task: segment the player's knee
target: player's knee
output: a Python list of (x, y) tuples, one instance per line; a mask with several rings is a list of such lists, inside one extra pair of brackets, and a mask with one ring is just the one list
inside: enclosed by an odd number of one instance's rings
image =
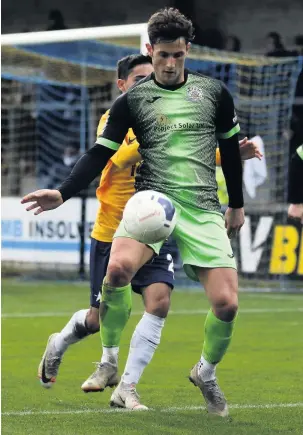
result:
[(226, 288), (221, 290), (218, 295), (213, 302), (213, 309), (216, 316), (221, 320), (225, 322), (231, 322), (236, 316), (238, 309), (238, 294), (237, 289), (232, 286), (227, 286)]
[(167, 290), (157, 294), (157, 292), (154, 293), (153, 296), (145, 298), (145, 308), (146, 312), (147, 312), (161, 318), (166, 318), (170, 307), (170, 296), (171, 290), (167, 288)]
[(236, 316), (238, 308), (238, 305), (234, 304), (228, 304), (221, 309), (218, 317), (222, 320), (226, 322), (231, 322)]
[(108, 284), (114, 287), (122, 287), (130, 283), (135, 271), (133, 269), (132, 263), (130, 259), (113, 259), (109, 262), (106, 275), (106, 280)]
[(216, 316), (221, 320), (224, 321), (228, 322), (232, 321), (235, 317), (237, 313), (238, 309), (238, 301), (237, 294), (233, 294), (225, 293), (226, 294), (222, 294), (220, 298), (216, 301), (213, 308)]
[(86, 317), (85, 321), (85, 325), (90, 334), (94, 334), (98, 332), (99, 332), (100, 328), (99, 315), (99, 311), (96, 307), (96, 309), (93, 309), (91, 308)]

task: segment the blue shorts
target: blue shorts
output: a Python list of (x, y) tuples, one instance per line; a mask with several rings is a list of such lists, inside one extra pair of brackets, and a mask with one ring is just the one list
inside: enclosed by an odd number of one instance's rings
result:
[[(158, 256), (154, 257), (152, 261), (146, 264), (137, 272), (132, 281), (132, 288), (135, 293), (142, 294), (143, 289), (148, 286), (155, 283), (166, 283), (172, 290), (174, 287), (174, 266), (171, 253), (173, 248), (170, 243), (166, 242), (162, 247)], [(109, 260), (111, 247), (111, 243), (98, 241), (91, 237), (90, 260), (90, 287), (91, 291), (90, 300), (90, 304), (92, 307), (99, 308), (100, 304), (100, 294), (104, 277), (105, 277)]]

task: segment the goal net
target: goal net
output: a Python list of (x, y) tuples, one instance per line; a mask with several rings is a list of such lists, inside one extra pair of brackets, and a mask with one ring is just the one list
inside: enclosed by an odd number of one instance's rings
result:
[[(3, 221), (2, 225), (3, 239), (2, 244), (4, 260), (10, 262), (31, 262), (37, 267), (60, 264), (64, 268), (78, 263), (80, 205), (75, 201), (72, 206), (65, 204), (61, 213), (54, 211), (38, 218), (28, 217), (19, 206), (19, 198), (33, 189), (56, 186), (67, 170), (65, 163), (72, 162), (75, 154), (83, 152), (94, 143), (97, 124), (102, 113), (109, 108), (118, 94), (115, 82), (117, 61), (128, 54), (139, 53), (144, 41), (146, 29), (145, 25), (133, 25), (93, 29), (83, 29), (16, 35), (4, 35), (2, 40), (2, 170)], [(234, 246), (241, 275), (248, 278), (277, 279), (283, 288), (285, 278), (301, 278), (303, 273), (303, 250), (299, 228), (289, 224), (286, 217), (287, 183), (289, 152), (289, 128), (296, 82), (302, 63), (300, 58), (289, 58), (279, 59), (224, 52), (193, 46), (187, 61), (188, 68), (221, 80), (225, 83), (233, 95), (241, 128), (240, 137), (256, 137), (265, 155), (262, 162), (251, 161), (244, 164), (244, 185), (246, 209), (246, 224)], [(89, 232), (97, 205), (94, 196), (95, 184), (90, 190), (86, 213), (87, 244), (86, 249), (88, 262)], [(226, 193), (222, 174), (218, 168), (218, 184), (221, 203), (226, 204)]]

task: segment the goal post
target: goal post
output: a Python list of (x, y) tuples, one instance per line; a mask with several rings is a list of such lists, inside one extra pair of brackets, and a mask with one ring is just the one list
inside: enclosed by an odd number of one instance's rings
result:
[(53, 43), (60, 42), (70, 42), (90, 40), (101, 40), (115, 43), (119, 45), (122, 39), (127, 42), (128, 46), (139, 45), (141, 52), (145, 52), (145, 44), (148, 40), (146, 23), (138, 23), (134, 24), (116, 25), (111, 26), (95, 27), (72, 29), (49, 31), (45, 31), (24, 33), (18, 33), (1, 35), (1, 47), (10, 46)]
[[(19, 219), (20, 206), (12, 206), (13, 197), (18, 205), (20, 196), (36, 188), (50, 186), (50, 169), (61, 163), (64, 150), (78, 147), (82, 151), (93, 145), (98, 121), (102, 113), (109, 108), (118, 94), (116, 86), (116, 64), (119, 59), (129, 54), (144, 52), (147, 39), (147, 23), (19, 34), (2, 35), (2, 187), (3, 201), (9, 200), (10, 208), (3, 207), (5, 224), (3, 257), (5, 261), (24, 261), (32, 255), (34, 266), (44, 268), (47, 263), (56, 262), (63, 268), (68, 264), (79, 264), (79, 218), (75, 219), (67, 204), (65, 215), (55, 211), (30, 220)], [(209, 49), (192, 45), (186, 64), (188, 68), (224, 82), (233, 95), (241, 128), (240, 137), (260, 137), (264, 146), (265, 156), (263, 169), (244, 163), (245, 181), (244, 185), (247, 220), (244, 230), (235, 244), (235, 252), (238, 260), (240, 275), (250, 278), (277, 279), (281, 282), (290, 277), (300, 278), (303, 273), (303, 251), (300, 230), (295, 227), (296, 235), (287, 220), (286, 211), (286, 201), (289, 148), (289, 127), (297, 78), (302, 66), (302, 58), (271, 58)], [(88, 263), (89, 231), (95, 212), (94, 187), (90, 189), (86, 210), (86, 223), (82, 222), (82, 226), (85, 230), (85, 245), (82, 250)], [(283, 232), (297, 242), (291, 245), (280, 243)], [(224, 184), (217, 174), (222, 201), (224, 205)], [(65, 247), (70, 254), (60, 254)]]

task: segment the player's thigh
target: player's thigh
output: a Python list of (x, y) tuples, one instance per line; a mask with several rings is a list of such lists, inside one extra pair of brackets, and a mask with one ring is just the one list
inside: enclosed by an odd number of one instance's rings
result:
[(202, 285), (204, 286), (206, 294), (212, 306), (219, 310), (222, 308), (230, 308), (236, 311), (238, 304), (238, 277), (236, 269), (231, 268), (215, 268), (211, 269), (201, 268), (196, 268), (196, 272)]
[(102, 242), (93, 238), (91, 239), (90, 258), (90, 305), (98, 310), (100, 306), (100, 296), (102, 288), (102, 284), (106, 273), (110, 256), (111, 247), (111, 243), (107, 242)]
[(236, 270), (236, 265), (230, 242), (227, 235), (223, 216), (218, 213), (207, 212), (203, 210), (191, 207), (183, 206), (174, 232), (174, 236), (177, 242), (184, 265), (184, 269), (189, 278), (199, 282), (199, 278), (196, 272), (197, 268), (231, 268)]
[(123, 221), (121, 221), (119, 226), (114, 236), (111, 252), (110, 261), (111, 266), (115, 263), (119, 263), (124, 265), (128, 265), (135, 273), (147, 262), (151, 260), (155, 254), (158, 254), (161, 247), (162, 243), (153, 244), (147, 245), (139, 242), (131, 237), (124, 228)]

